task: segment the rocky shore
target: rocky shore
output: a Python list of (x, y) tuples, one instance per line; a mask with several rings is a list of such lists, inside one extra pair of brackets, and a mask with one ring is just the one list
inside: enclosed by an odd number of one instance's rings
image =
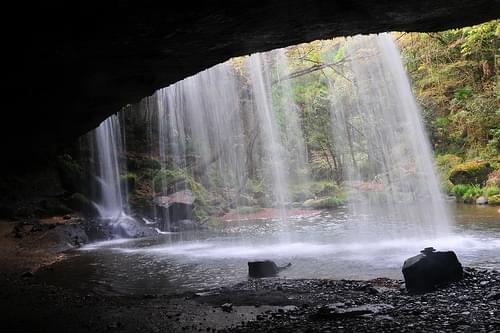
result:
[(459, 282), (426, 294), (408, 294), (401, 285), (402, 281), (381, 278), (368, 281), (326, 280), (296, 280), (276, 278), (250, 279), (232, 287), (184, 293), (175, 295), (99, 295), (90, 290), (83, 293), (47, 284), (38, 275), (17, 275), (2, 273), (0, 281), (0, 308), (3, 318), (3, 326), (10, 332), (242, 332), (500, 332), (500, 272), (480, 270), (467, 268), (465, 278)]
[(468, 268), (464, 280), (431, 293), (412, 295), (407, 293), (401, 286), (401, 281), (378, 279), (370, 281), (292, 280), (274, 280), (250, 281), (237, 287), (246, 290), (280, 290), (285, 293), (289, 303), (295, 305), (285, 310), (271, 311), (257, 317), (257, 320), (246, 322), (226, 330), (228, 332), (349, 332), (500, 332), (500, 273), (495, 271), (476, 270)]

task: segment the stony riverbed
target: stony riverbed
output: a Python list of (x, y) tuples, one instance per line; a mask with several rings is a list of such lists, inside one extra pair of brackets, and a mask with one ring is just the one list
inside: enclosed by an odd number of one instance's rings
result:
[(3, 327), (9, 327), (8, 332), (167, 332), (376, 332), (500, 332), (500, 272), (466, 269), (466, 277), (460, 282), (430, 293), (419, 295), (411, 295), (401, 288), (402, 280), (378, 279), (367, 281), (336, 280), (252, 279), (229, 288), (221, 288), (171, 295), (148, 294), (129, 296), (98, 295), (90, 292), (84, 294), (47, 284), (35, 274), (24, 276), (2, 275), (0, 282), (0, 309), (3, 319)]

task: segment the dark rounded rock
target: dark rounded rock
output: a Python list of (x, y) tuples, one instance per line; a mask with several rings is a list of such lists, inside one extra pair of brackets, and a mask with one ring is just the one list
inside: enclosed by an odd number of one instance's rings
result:
[(433, 290), (440, 285), (461, 280), (463, 276), (463, 268), (456, 255), (453, 251), (437, 252), (432, 248), (425, 248), (421, 254), (410, 258), (405, 261), (402, 269), (405, 280), (405, 284), (408, 291), (413, 292), (425, 292)]
[(291, 263), (288, 264), (282, 267), (277, 266), (274, 262), (269, 260), (261, 261), (248, 262), (249, 272), (249, 276), (256, 278), (269, 277), (277, 275), (280, 271), (291, 266)]

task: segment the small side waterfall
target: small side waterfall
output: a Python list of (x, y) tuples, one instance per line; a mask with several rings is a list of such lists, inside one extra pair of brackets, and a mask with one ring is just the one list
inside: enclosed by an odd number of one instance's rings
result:
[(110, 237), (130, 237), (130, 238), (152, 234), (152, 230), (143, 226), (139, 221), (129, 215), (127, 186), (126, 182), (122, 182), (122, 176), (126, 171), (126, 166), (122, 161), (124, 157), (125, 148), (120, 118), (118, 115), (113, 115), (101, 123), (95, 130), (90, 133), (90, 144), (93, 166), (93, 173), (95, 177), (96, 185), (92, 194), (94, 204), (99, 214), (99, 218), (103, 223), (104, 229), (107, 229)]
[(123, 167), (120, 162), (120, 158), (123, 154), (123, 146), (119, 115), (113, 115), (101, 123), (91, 134), (91, 147), (94, 164), (94, 174), (96, 178), (98, 186), (94, 191), (94, 196), (95, 204), (102, 219), (118, 220), (127, 211), (126, 188), (122, 187), (120, 180), (121, 171)]

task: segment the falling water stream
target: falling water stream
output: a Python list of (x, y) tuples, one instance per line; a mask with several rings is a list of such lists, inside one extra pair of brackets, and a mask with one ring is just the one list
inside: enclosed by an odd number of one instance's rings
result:
[(93, 159), (95, 166), (94, 172), (97, 182), (97, 187), (94, 194), (95, 204), (101, 217), (111, 219), (117, 219), (126, 212), (126, 196), (125, 189), (121, 187), (120, 178), (121, 170), (119, 159), (123, 149), (120, 127), (120, 121), (118, 115), (113, 115), (104, 121), (92, 132), (91, 141), (92, 145)]
[[(349, 38), (346, 43), (346, 57), (348, 57), (351, 76), (347, 78), (342, 77), (329, 85), (332, 98), (332, 117), (336, 126), (333, 130), (336, 140), (357, 158), (346, 159), (344, 166), (345, 177), (354, 187), (355, 183), (367, 175), (375, 191), (349, 191), (349, 208), (354, 215), (371, 220), (369, 224), (363, 226), (369, 239), (389, 238), (393, 239), (410, 238), (430, 238), (449, 234), (450, 219), (433, 165), (432, 152), (409, 81), (400, 59), (400, 55), (390, 33)], [(343, 89), (337, 90), (337, 82)], [(355, 97), (346, 98), (345, 93)]]
[(101, 123), (89, 136), (92, 155), (92, 168), (95, 179), (94, 186), (92, 193), (93, 203), (97, 210), (99, 219), (110, 227), (115, 237), (129, 237), (138, 222), (128, 214), (128, 209), (127, 190), (122, 181), (121, 177), (125, 168), (122, 162), (124, 151), (121, 123), (118, 115), (113, 115)]
[[(373, 278), (381, 276), (400, 278), (401, 261), (427, 245), (440, 249), (454, 249), (466, 264), (492, 268), (500, 266), (500, 228), (493, 222), (498, 216), (489, 207), (484, 222), (471, 227), (472, 215), (460, 215), (464, 208), (454, 212), (456, 223), (450, 216), (448, 205), (443, 198), (433, 166), (431, 149), (397, 48), (389, 33), (375, 36), (360, 36), (347, 39), (344, 45), (349, 75), (328, 81), (333, 136), (339, 153), (343, 153), (343, 163), (349, 200), (345, 208), (289, 218), (287, 212), (291, 199), (288, 190), (294, 179), (290, 167), (306, 167), (307, 154), (289, 81), (283, 81), (280, 87), (282, 105), (275, 105), (271, 91), (275, 78), (287, 75), (288, 63), (284, 49), (243, 57), (240, 69), (246, 73), (246, 80), (237, 77), (231, 61), (216, 66), (159, 91), (149, 98), (151, 126), (155, 128), (152, 143), (158, 151), (162, 173), (173, 168), (184, 170), (189, 166), (201, 178), (218, 179), (218, 184), (212, 189), (207, 181), (207, 190), (225, 189), (220, 195), (230, 199), (237, 208), (244, 205), (240, 191), (252, 176), (246, 165), (262, 171), (263, 182), (273, 193), (265, 200), (280, 212), (279, 216), (261, 221), (244, 221), (227, 223), (216, 230), (174, 234), (136, 240), (115, 240), (86, 246), (73, 258), (85, 272), (79, 272), (89, 284), (95, 283), (102, 292), (168, 292), (182, 288), (202, 288), (231, 284), (246, 278), (246, 261), (257, 259), (272, 259), (280, 263), (292, 262), (292, 267), (282, 274), (291, 278)], [(120, 171), (118, 154), (121, 148), (118, 117), (112, 116), (94, 131), (95, 142), (94, 157), (99, 163), (96, 173), (100, 186), (98, 205), (102, 217), (126, 216), (126, 201), (119, 182)], [(160, 183), (164, 193), (171, 191), (172, 184)], [(371, 192), (362, 191), (363, 186), (370, 186)]]

